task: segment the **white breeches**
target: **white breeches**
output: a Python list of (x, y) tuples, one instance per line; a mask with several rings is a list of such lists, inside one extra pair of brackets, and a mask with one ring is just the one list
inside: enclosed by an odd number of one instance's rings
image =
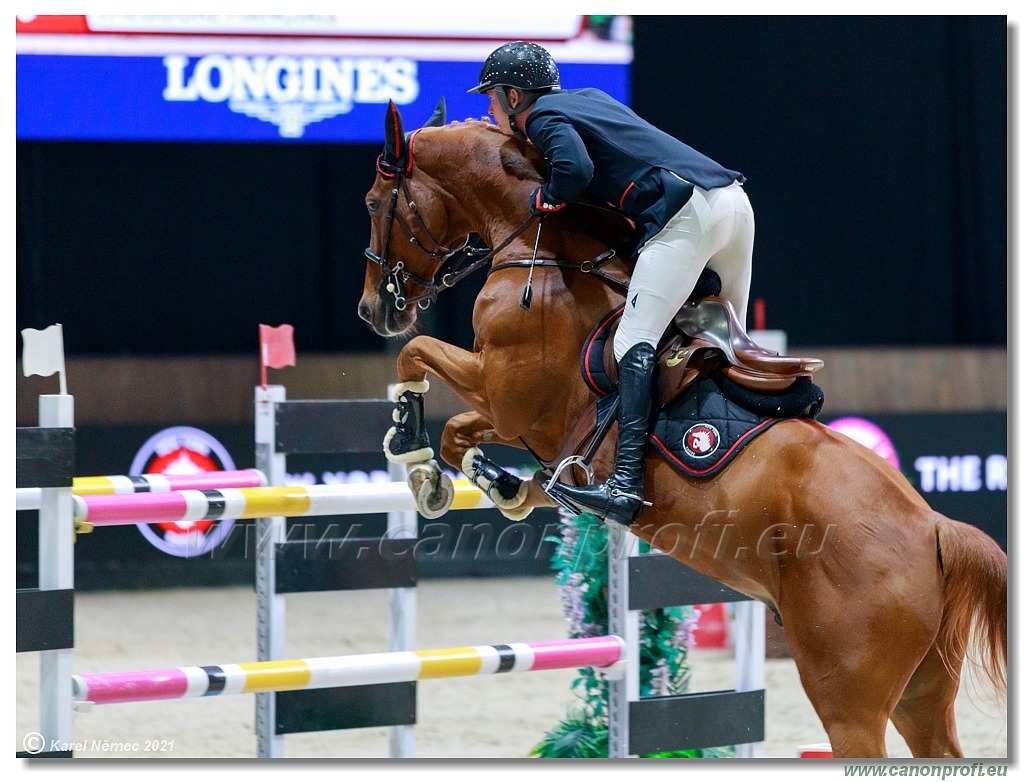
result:
[(645, 243), (641, 250), (629, 285), (624, 312), (614, 342), (614, 357), (619, 361), (629, 348), (642, 341), (656, 347), (675, 315), (690, 295), (703, 269), (707, 267), (718, 273), (722, 282), (722, 295), (732, 303), (741, 324), (745, 325), (751, 276), (754, 233), (754, 214), (742, 185), (735, 184), (707, 191), (695, 186), (692, 197), (661, 231)]

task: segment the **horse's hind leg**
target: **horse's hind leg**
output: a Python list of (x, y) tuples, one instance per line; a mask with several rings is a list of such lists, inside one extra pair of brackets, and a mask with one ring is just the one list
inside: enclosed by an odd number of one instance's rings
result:
[(959, 741), (955, 721), (955, 700), (959, 688), (962, 660), (954, 658), (944, 660), (937, 646), (933, 646), (913, 675), (892, 716), (892, 721), (916, 758), (964, 757)]
[[(912, 641), (902, 646), (891, 642), (900, 632), (879, 625), (879, 616), (884, 614), (886, 606), (876, 606), (873, 610), (857, 611), (837, 594), (829, 599), (828, 590), (814, 584), (802, 584), (804, 600), (781, 607), (787, 639), (804, 688), (827, 733), (835, 756), (847, 758), (887, 758), (885, 735), (888, 721), (908, 680), (925, 652), (924, 640), (918, 650)], [(849, 634), (835, 632), (840, 627), (849, 628)]]
[(804, 681), (804, 686), (825, 728), (835, 757), (848, 758), (886, 758), (885, 733), (890, 704), (880, 697), (871, 683), (859, 682), (852, 676), (847, 676), (845, 682), (832, 682), (823, 695), (816, 695), (813, 688)]

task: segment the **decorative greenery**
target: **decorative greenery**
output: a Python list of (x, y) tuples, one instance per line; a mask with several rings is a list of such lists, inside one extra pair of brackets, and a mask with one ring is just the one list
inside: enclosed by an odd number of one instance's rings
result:
[[(570, 637), (592, 637), (608, 633), (608, 569), (607, 564), (608, 542), (607, 525), (589, 513), (574, 517), (562, 513), (561, 536), (548, 539), (557, 544), (551, 566), (559, 572), (556, 581), (566, 618), (570, 626)], [(640, 634), (640, 697), (675, 695), (687, 692), (690, 677), (686, 656), (700, 612), (689, 606), (642, 611)], [(608, 756), (607, 678), (603, 671), (585, 666), (573, 682), (572, 691), (580, 700), (569, 706), (566, 719), (546, 734), (543, 739), (530, 753), (532, 757), (555, 758), (591, 758)], [(710, 749), (693, 749), (662, 753), (647, 757), (721, 757), (733, 755), (733, 747)]]

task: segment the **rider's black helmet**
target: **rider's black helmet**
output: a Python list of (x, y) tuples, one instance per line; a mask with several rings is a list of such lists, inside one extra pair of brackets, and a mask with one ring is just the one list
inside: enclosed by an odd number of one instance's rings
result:
[(516, 41), (499, 47), (487, 57), (480, 73), (478, 85), (467, 92), (474, 93), (482, 93), (498, 86), (512, 87), (526, 91), (539, 91), (560, 87), (560, 79), (558, 67), (549, 52), (541, 46), (530, 42)]

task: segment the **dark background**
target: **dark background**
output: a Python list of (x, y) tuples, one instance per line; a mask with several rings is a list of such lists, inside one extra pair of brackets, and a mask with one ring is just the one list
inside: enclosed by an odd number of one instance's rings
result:
[[(662, 16), (634, 18), (633, 107), (645, 118), (748, 177), (747, 187), (758, 221), (752, 297), (767, 300), (768, 327), (786, 329), (792, 345), (1005, 345), (1007, 336), (1007, 17), (722, 17)], [(298, 351), (383, 351), (385, 343), (356, 318), (369, 227), (361, 198), (372, 182), (379, 145), (17, 143), (17, 329), (63, 323), (67, 354), (128, 355), (250, 353), (258, 323), (294, 325)], [(447, 341), (470, 345), (470, 306), (482, 277), (446, 294), (429, 327)]]

